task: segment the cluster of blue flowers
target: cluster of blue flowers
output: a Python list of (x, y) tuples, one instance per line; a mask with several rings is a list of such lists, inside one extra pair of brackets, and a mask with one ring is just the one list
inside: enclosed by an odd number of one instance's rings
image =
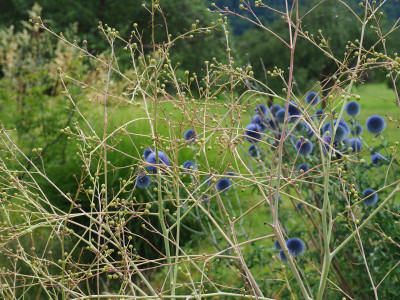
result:
[[(301, 239), (297, 238), (290, 238), (286, 243), (287, 249), (288, 247), (289, 253), (293, 256), (299, 256), (305, 253), (305, 245), (303, 241)], [(275, 249), (279, 251), (280, 257), (282, 261), (286, 262), (287, 258), (285, 254), (278, 241), (276, 240), (275, 239), (274, 245)]]

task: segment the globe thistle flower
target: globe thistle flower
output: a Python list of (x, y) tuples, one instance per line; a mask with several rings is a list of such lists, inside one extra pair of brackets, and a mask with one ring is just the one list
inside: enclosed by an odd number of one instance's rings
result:
[[(328, 136), (324, 135), (322, 139), (324, 143), (323, 152), (324, 155), (326, 156), (329, 152), (331, 140), (331, 136), (329, 134)], [(337, 146), (337, 142), (334, 141), (332, 147), (333, 145), (332, 156), (336, 156), (339, 160), (342, 156), (341, 153), (337, 151), (336, 150)]]
[(287, 258), (283, 250), (281, 249), (279, 252), (281, 260), (281, 261), (286, 262), (287, 262)]
[(324, 111), (325, 110), (319, 109), (315, 111), (315, 114), (317, 118), (321, 118), (323, 116), (324, 112)]
[(260, 127), (261, 131), (264, 131), (266, 127), (266, 124), (264, 119), (259, 115), (256, 115), (252, 118), (251, 123), (258, 125)]
[[(159, 150), (158, 153), (159, 164), (161, 164), (165, 166), (170, 166), (170, 162), (168, 158), (165, 153)], [(152, 164), (157, 164), (157, 159), (156, 154), (155, 152), (151, 152), (146, 159), (147, 163)], [(154, 166), (148, 166), (147, 169), (151, 172), (155, 173), (157, 172), (157, 168)]]
[(264, 104), (258, 104), (255, 109), (255, 113), (263, 117), (266, 117), (268, 114), (268, 107)]
[(352, 101), (348, 103), (347, 104), (345, 108), (346, 113), (350, 116), (357, 116), (360, 112), (360, 106), (358, 102)]
[(360, 139), (357, 138), (353, 138), (349, 140), (349, 143), (353, 150), (353, 151), (358, 152), (360, 151), (362, 147), (362, 143)]
[(296, 149), (299, 153), (299, 154), (303, 155), (307, 155), (311, 153), (313, 149), (313, 145), (312, 142), (304, 140), (305, 139), (299, 139), (296, 143)]
[(275, 240), (274, 242), (274, 246), (276, 250), (281, 250), (282, 249), (278, 241), (279, 240)]
[(151, 182), (151, 180), (149, 176), (144, 174), (139, 174), (136, 179), (136, 186), (139, 188), (143, 189), (149, 186)]
[(303, 203), (302, 202), (298, 202), (295, 206), (295, 210), (299, 211), (300, 210), (303, 208)]
[(290, 254), (294, 256), (302, 255), (305, 251), (305, 247), (304, 243), (301, 239), (297, 238), (290, 238), (286, 243), (288, 249)]
[(183, 164), (183, 168), (186, 169), (192, 170), (196, 170), (196, 165), (193, 161), (189, 160), (185, 161)]
[(249, 146), (248, 150), (247, 150), (249, 155), (252, 157), (258, 157), (259, 155), (259, 151), (257, 147), (253, 144)]
[(305, 128), (305, 123), (301, 122), (297, 123), (297, 124), (294, 129), (297, 131), (304, 131), (306, 127)]
[(150, 148), (146, 148), (143, 152), (143, 155), (145, 159), (146, 160), (149, 155), (155, 151), (154, 149), (149, 147)]
[(361, 135), (363, 131), (363, 127), (359, 124), (357, 123), (351, 130), (352, 135), (355, 136), (361, 136)]
[(319, 103), (320, 99), (319, 95), (315, 92), (313, 91), (309, 93), (308, 93), (305, 98), (305, 99), (308, 104), (312, 104), (311, 103), (314, 105), (318, 103)]
[(283, 108), (279, 105), (278, 104), (274, 104), (270, 109), (270, 111), (273, 117), (275, 117), (277, 112)]
[(371, 160), (373, 165), (377, 165), (383, 160), (385, 160), (385, 156), (384, 158), (381, 154), (377, 153), (375, 153), (371, 156)]
[(255, 143), (259, 142), (262, 136), (261, 133), (262, 130), (261, 129), (257, 124), (251, 123), (245, 128), (245, 132), (244, 132), (246, 140), (251, 143)]
[(267, 127), (271, 130), (274, 131), (278, 129), (277, 123), (276, 123), (274, 119), (267, 119), (266, 122)]
[(280, 123), (284, 123), (285, 117), (285, 111), (284, 109), (280, 109), (276, 114), (276, 120)]
[(231, 186), (231, 182), (230, 182), (229, 178), (222, 178), (216, 182), (216, 187), (219, 192), (223, 191), (227, 191), (229, 190)]
[(377, 115), (373, 115), (368, 118), (366, 122), (366, 127), (369, 132), (373, 134), (377, 135), (383, 132), (386, 126), (386, 122), (385, 121), (382, 117)]
[(297, 169), (300, 173), (301, 171), (305, 172), (309, 171), (310, 168), (308, 164), (304, 163), (303, 163), (299, 165)]
[(301, 114), (300, 110), (298, 109), (298, 105), (294, 102), (296, 101), (290, 101), (288, 109), (289, 114), (292, 116), (300, 116)]
[[(350, 131), (348, 124), (345, 121), (341, 119), (342, 120), (336, 121), (338, 120), (334, 120), (333, 125), (334, 123), (334, 128), (338, 122), (338, 127), (340, 126), (344, 127), (343, 128), (346, 132), (346, 136), (343, 137), (343, 139), (346, 138)], [(331, 124), (329, 121), (322, 126), (322, 133), (324, 133), (328, 131), (331, 132)], [(336, 138), (335, 139), (336, 141)]]
[(197, 134), (195, 130), (191, 129), (188, 129), (184, 134), (184, 140), (191, 142), (192, 142), (197, 138)]
[[(341, 141), (347, 138), (348, 134), (348, 130), (347, 132), (346, 128), (339, 124), (336, 129), (336, 131), (334, 139), (336, 142)], [(330, 128), (329, 130), (332, 136), (332, 131)]]
[(375, 193), (375, 190), (368, 188), (363, 191), (363, 198), (366, 200), (363, 200), (363, 203), (368, 206), (372, 206), (376, 204), (378, 200), (378, 195), (379, 194)]

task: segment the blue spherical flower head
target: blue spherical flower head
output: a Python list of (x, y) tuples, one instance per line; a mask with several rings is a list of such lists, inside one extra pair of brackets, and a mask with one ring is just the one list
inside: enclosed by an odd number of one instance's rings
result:
[(279, 105), (278, 104), (274, 104), (270, 109), (270, 111), (273, 117), (275, 117), (277, 112), (283, 108)]
[(366, 127), (369, 132), (373, 134), (377, 135), (383, 132), (386, 126), (386, 122), (385, 121), (382, 117), (377, 115), (373, 115), (368, 118), (366, 122)]
[(196, 165), (193, 161), (189, 160), (185, 161), (183, 164), (183, 168), (190, 170), (196, 170)]
[(356, 101), (352, 101), (348, 103), (347, 104), (345, 108), (346, 113), (350, 116), (357, 116), (360, 112), (360, 107), (359, 103), (355, 102)]
[(224, 191), (228, 191), (229, 190), (231, 186), (231, 182), (230, 182), (229, 178), (221, 178), (221, 179), (217, 181), (216, 186), (217, 190), (220, 192)]
[(278, 241), (279, 240), (275, 240), (274, 242), (274, 246), (276, 250), (281, 250), (282, 249)]
[(293, 101), (291, 101), (288, 108), (289, 115), (292, 117), (288, 120), (291, 122), (294, 122), (297, 118), (297, 117), (301, 115), (301, 113), (299, 109), (298, 108), (297, 104)]
[(255, 109), (256, 114), (261, 115), (259, 116), (266, 117), (268, 114), (268, 109), (266, 105), (264, 104), (258, 104)]
[(259, 142), (262, 136), (261, 133), (262, 130), (261, 129), (257, 124), (251, 123), (246, 127), (244, 132), (246, 140), (251, 143), (255, 143)]
[(260, 115), (256, 115), (252, 118), (251, 123), (258, 125), (260, 127), (261, 131), (264, 131), (266, 127), (266, 123), (264, 122), (267, 120), (263, 119)]
[(143, 153), (143, 155), (145, 159), (146, 160), (149, 155), (155, 151), (153, 148), (146, 148)]
[(377, 165), (382, 161), (386, 159), (382, 156), (382, 155), (378, 153), (374, 153), (371, 157), (372, 164)]
[(318, 103), (319, 103), (320, 99), (319, 95), (315, 92), (313, 91), (309, 93), (308, 93), (305, 98), (305, 99), (308, 104), (312, 104), (314, 105)]
[(288, 240), (286, 244), (288, 248), (290, 254), (294, 256), (302, 255), (305, 251), (305, 247), (304, 243), (301, 239), (297, 238), (292, 238)]
[(363, 132), (363, 128), (360, 124), (356, 124), (352, 129), (351, 132), (353, 136), (361, 136), (362, 132)]
[(288, 260), (283, 250), (281, 249), (279, 252), (281, 260), (281, 261), (285, 262), (289, 261)]
[(249, 146), (248, 150), (247, 150), (250, 156), (253, 157), (258, 157), (259, 153), (259, 151), (257, 147), (253, 144)]
[(284, 109), (280, 109), (276, 114), (276, 120), (280, 123), (284, 123), (285, 117), (285, 111)]
[(144, 174), (139, 174), (136, 179), (136, 185), (137, 187), (142, 189), (148, 187), (150, 185), (151, 181), (150, 177)]
[(266, 122), (267, 126), (270, 130), (275, 131), (277, 128), (278, 130), (277, 122), (273, 119), (267, 119)]
[(309, 171), (310, 168), (308, 164), (304, 163), (303, 163), (299, 165), (297, 169), (299, 172), (305, 172)]
[[(170, 162), (168, 158), (164, 152), (160, 151), (158, 151), (158, 164), (160, 164), (166, 166), (170, 166)], [(153, 165), (157, 164), (157, 160), (156, 153), (154, 152), (150, 153), (146, 159), (146, 160), (149, 164), (153, 164)], [(151, 172), (156, 173), (157, 171), (157, 167), (153, 166), (148, 166), (147, 169)]]
[(360, 139), (356, 138), (353, 138), (349, 140), (349, 143), (352, 148), (354, 152), (358, 152), (360, 151), (362, 147), (362, 143)]
[[(345, 127), (339, 124), (336, 129), (336, 131), (334, 139), (336, 142), (341, 141), (347, 138), (348, 134), (348, 132)], [(330, 133), (332, 134), (332, 130), (329, 128)]]
[(373, 206), (377, 203), (378, 199), (378, 195), (379, 194), (375, 193), (375, 190), (368, 188), (363, 191), (363, 198), (366, 199), (362, 202), (366, 205), (369, 206)]
[(296, 148), (299, 153), (299, 154), (303, 155), (307, 155), (311, 153), (313, 149), (313, 145), (312, 142), (303, 139), (299, 139), (296, 143)]
[(317, 118), (321, 118), (324, 114), (324, 110), (320, 109), (318, 110), (317, 111), (316, 109), (315, 114)]
[(191, 142), (192, 142), (197, 138), (197, 134), (195, 130), (191, 129), (187, 130), (184, 134), (184, 140)]

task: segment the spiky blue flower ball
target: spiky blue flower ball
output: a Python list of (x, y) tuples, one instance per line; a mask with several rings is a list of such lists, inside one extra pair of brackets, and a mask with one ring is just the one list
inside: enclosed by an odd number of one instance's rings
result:
[(262, 131), (262, 129), (256, 124), (252, 123), (247, 126), (246, 127), (244, 132), (246, 140), (251, 143), (255, 143), (259, 142), (262, 137), (261, 133)]
[(191, 170), (195, 170), (196, 169), (196, 165), (193, 161), (189, 160), (185, 161), (183, 164), (183, 168)]
[(216, 182), (216, 187), (219, 192), (224, 191), (225, 191), (229, 190), (231, 186), (231, 182), (230, 182), (229, 178), (222, 178)]
[(346, 113), (350, 116), (357, 116), (360, 112), (361, 109), (359, 103), (354, 101), (348, 102), (345, 108)]
[(302, 172), (307, 172), (310, 168), (308, 164), (304, 163), (303, 163), (299, 165), (297, 169), (299, 172), (304, 171)]
[(278, 241), (279, 240), (275, 240), (274, 242), (274, 246), (276, 250), (281, 250), (282, 249)]
[[(341, 141), (347, 138), (348, 134), (348, 132), (345, 127), (339, 124), (336, 129), (336, 131), (334, 139), (336, 141)], [(332, 131), (331, 128), (329, 128), (329, 131), (332, 135)]]
[(251, 123), (256, 124), (260, 127), (261, 130), (264, 131), (266, 127), (266, 123), (265, 122), (266, 120), (264, 118), (257, 114), (258, 115), (256, 115), (251, 119)]
[(143, 151), (143, 155), (146, 160), (148, 156), (155, 151), (153, 148), (147, 148)]
[(284, 123), (285, 117), (285, 111), (284, 109), (280, 109), (276, 114), (276, 120), (280, 123)]
[(290, 254), (294, 256), (302, 255), (305, 251), (305, 247), (304, 243), (301, 239), (297, 238), (290, 238), (286, 243), (287, 246)]
[(288, 111), (291, 117), (292, 116), (300, 116), (301, 114), (300, 110), (299, 110), (297, 105), (294, 101), (290, 101), (289, 108), (288, 106)]
[(315, 111), (315, 114), (317, 118), (321, 118), (323, 116), (324, 112), (324, 111), (325, 110), (319, 109)]
[(314, 105), (318, 103), (319, 103), (320, 99), (319, 95), (315, 92), (313, 91), (309, 93), (308, 93), (305, 98), (305, 99), (308, 104), (312, 104), (311, 103)]
[(262, 116), (262, 117), (266, 117), (268, 114), (268, 107), (264, 104), (258, 104), (255, 109), (256, 114), (258, 114)]
[(372, 206), (376, 204), (378, 200), (378, 193), (375, 193), (375, 190), (368, 188), (363, 191), (363, 198), (365, 199), (363, 202), (364, 204), (368, 206)]
[(257, 147), (253, 144), (249, 146), (248, 150), (247, 150), (250, 156), (253, 157), (258, 157), (259, 153), (259, 151)]
[(142, 189), (148, 187), (150, 185), (151, 181), (150, 177), (146, 175), (140, 174), (137, 177), (136, 181), (136, 185), (137, 187)]
[(382, 155), (378, 153), (374, 153), (371, 157), (371, 160), (374, 165), (378, 165), (381, 161), (385, 160), (385, 159)]
[(299, 153), (299, 154), (303, 155), (307, 155), (311, 153), (313, 149), (313, 145), (312, 142), (304, 140), (305, 139), (299, 139), (296, 143), (296, 149)]
[(192, 142), (197, 138), (197, 134), (195, 130), (191, 129), (187, 130), (184, 134), (184, 140)]
[(362, 134), (363, 130), (363, 128), (360, 124), (356, 124), (352, 129), (351, 132), (353, 136), (360, 136)]
[(266, 122), (267, 128), (273, 131), (277, 130), (278, 128), (277, 122), (273, 119), (267, 119)]
[(306, 127), (305, 128), (305, 123), (301, 122), (297, 123), (297, 124), (294, 129), (297, 131), (304, 131)]
[(281, 249), (279, 252), (279, 253), (281, 260), (281, 261), (286, 262), (287, 262), (287, 258), (283, 250)]
[(275, 117), (277, 112), (283, 108), (279, 105), (278, 104), (274, 104), (270, 109), (270, 111), (273, 117)]
[[(165, 166), (170, 166), (170, 162), (168, 158), (165, 153), (159, 150), (158, 153), (158, 160), (159, 158), (158, 164), (161, 164)], [(155, 152), (151, 152), (146, 159), (146, 161), (150, 164), (157, 164), (157, 159), (156, 154)], [(147, 169), (151, 172), (155, 173), (157, 172), (157, 168), (154, 166), (148, 166)]]
[(352, 148), (354, 152), (359, 152), (362, 148), (362, 143), (360, 139), (357, 138), (353, 138), (349, 140), (349, 143)]
[(377, 115), (373, 115), (368, 118), (366, 122), (366, 127), (369, 132), (373, 134), (377, 135), (383, 132), (386, 126), (386, 122), (385, 121), (382, 117)]

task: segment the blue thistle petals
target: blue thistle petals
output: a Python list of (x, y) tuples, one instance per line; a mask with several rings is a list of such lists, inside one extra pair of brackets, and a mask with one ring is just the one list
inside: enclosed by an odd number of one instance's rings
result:
[[(348, 131), (343, 126), (339, 124), (336, 129), (335, 135), (334, 139), (336, 142), (341, 141), (347, 138), (348, 134)], [(331, 135), (332, 133), (330, 129)]]
[(183, 164), (183, 168), (185, 169), (192, 170), (196, 170), (196, 165), (193, 161), (189, 160), (185, 161)]
[(305, 98), (306, 102), (309, 104), (315, 105), (319, 103), (320, 99), (319, 95), (315, 92), (313, 91), (309, 93), (308, 93)]
[(361, 109), (359, 103), (355, 102), (356, 101), (352, 101), (348, 103), (347, 104), (345, 108), (346, 113), (350, 116), (357, 116), (359, 114)]
[(250, 156), (253, 157), (258, 157), (259, 155), (259, 151), (257, 147), (253, 144), (249, 146), (248, 150), (247, 150)]
[(378, 153), (374, 153), (371, 157), (371, 160), (373, 165), (377, 165), (382, 161), (386, 159), (385, 157)]
[(244, 132), (246, 140), (251, 143), (256, 143), (260, 141), (262, 137), (261, 133), (262, 131), (260, 127), (256, 124), (252, 123), (247, 126), (246, 127)]
[(311, 153), (313, 149), (313, 146), (312, 142), (304, 140), (305, 139), (299, 139), (296, 143), (296, 148), (299, 153), (299, 154), (303, 155), (307, 155)]
[(301, 114), (300, 110), (299, 110), (297, 105), (294, 101), (290, 101), (289, 108), (288, 106), (288, 111), (291, 117), (292, 116), (300, 116)]
[(275, 117), (277, 112), (283, 108), (279, 105), (278, 104), (274, 104), (270, 109), (270, 111), (273, 117)]
[(282, 249), (278, 241), (279, 240), (275, 240), (274, 242), (274, 246), (276, 250), (281, 250)]
[(261, 116), (262, 117), (266, 117), (268, 114), (268, 107), (264, 104), (258, 104), (255, 109), (255, 113)]
[(146, 148), (143, 152), (143, 155), (145, 159), (146, 160), (149, 155), (155, 151), (154, 149), (149, 147), (150, 148)]
[(284, 109), (280, 109), (276, 114), (276, 120), (280, 123), (284, 123), (285, 117), (285, 111)]
[(289, 261), (288, 260), (283, 250), (281, 249), (279, 252), (280, 257), (281, 261), (285, 262)]
[(192, 142), (197, 138), (197, 134), (195, 130), (191, 129), (188, 129), (184, 134), (184, 140), (191, 142)]
[(376, 115), (373, 115), (368, 118), (366, 122), (366, 127), (369, 132), (373, 134), (377, 135), (383, 132), (386, 127), (386, 123), (384, 119), (380, 116)]
[(261, 131), (264, 131), (266, 127), (265, 119), (259, 115), (256, 115), (252, 118), (251, 123), (258, 125), (260, 127)]
[(300, 173), (301, 171), (305, 172), (309, 171), (310, 168), (308, 164), (304, 163), (303, 163), (299, 165), (297, 169)]
[(359, 124), (354, 124), (356, 125), (352, 128), (351, 132), (353, 136), (361, 136), (361, 135), (363, 131), (363, 127)]
[(360, 139), (357, 138), (353, 138), (349, 140), (349, 143), (352, 148), (354, 152), (359, 152), (362, 148), (362, 143)]
[(317, 111), (316, 109), (315, 114), (317, 118), (321, 118), (323, 116), (324, 112), (324, 110), (320, 109), (318, 110)]
[[(166, 166), (170, 166), (170, 162), (168, 158), (165, 153), (159, 150), (158, 153), (158, 160), (159, 158), (158, 165), (159, 164)], [(147, 163), (154, 165), (156, 165), (157, 163), (157, 159), (156, 154), (155, 152), (151, 152), (146, 159)], [(157, 171), (157, 167), (153, 166), (148, 166), (147, 169), (151, 172), (156, 173)]]
[(291, 255), (296, 256), (302, 255), (305, 251), (305, 247), (304, 243), (301, 239), (297, 238), (290, 238), (287, 242), (286, 244)]
[(374, 206), (378, 201), (378, 193), (375, 193), (375, 190), (368, 188), (363, 191), (363, 198), (365, 199), (362, 203), (368, 206)]
[(151, 182), (151, 180), (149, 176), (148, 175), (140, 174), (139, 174), (136, 179), (136, 186), (139, 188), (143, 189), (149, 186)]
[(221, 178), (221, 179), (217, 181), (216, 186), (217, 190), (220, 192), (224, 191), (228, 191), (229, 190), (231, 186), (231, 182), (230, 182), (229, 178)]

